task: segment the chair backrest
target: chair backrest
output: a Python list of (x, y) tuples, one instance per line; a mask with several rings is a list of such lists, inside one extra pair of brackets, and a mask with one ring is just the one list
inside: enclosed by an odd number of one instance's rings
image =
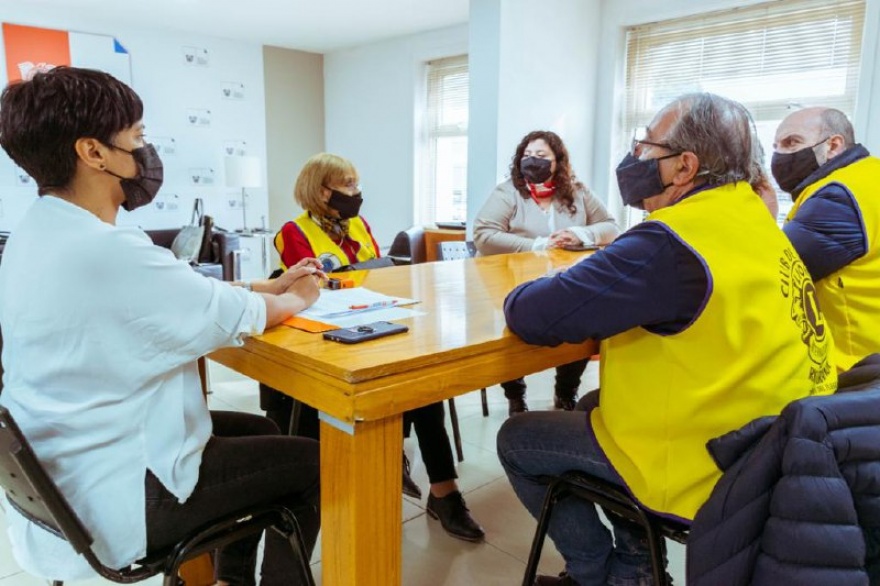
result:
[(397, 233), (387, 255), (402, 264), (418, 264), (426, 261), (426, 254), (424, 234), (424, 229), (418, 225)]
[(452, 260), (475, 257), (476, 253), (476, 249), (473, 241), (443, 241), (438, 244), (438, 255), (441, 260)]
[[(221, 231), (214, 229), (211, 234), (211, 243), (213, 260), (218, 264), (222, 265), (222, 274), (223, 280), (230, 281), (236, 280), (235, 271), (235, 251), (240, 250), (240, 236), (234, 233)], [(165, 229), (147, 230), (146, 233), (156, 245), (166, 248), (170, 248), (176, 236), (180, 231), (180, 227), (171, 229)]]
[(34, 454), (26, 439), (6, 408), (0, 406), (0, 486), (6, 493), (9, 503), (23, 515), (47, 530), (70, 542), (77, 553), (91, 553), (90, 547), (93, 540)]

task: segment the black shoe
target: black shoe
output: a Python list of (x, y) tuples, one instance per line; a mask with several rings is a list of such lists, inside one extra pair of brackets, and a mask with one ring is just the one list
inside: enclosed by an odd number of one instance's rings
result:
[(538, 575), (534, 583), (534, 586), (577, 586), (577, 584), (565, 571), (558, 576), (550, 576)]
[(578, 396), (576, 391), (569, 396), (561, 396), (558, 394), (554, 394), (554, 407), (560, 410), (573, 411), (577, 403)]
[(459, 491), (455, 491), (440, 499), (429, 493), (426, 510), (429, 516), (440, 521), (443, 528), (450, 536), (460, 539), (473, 542), (480, 542), (484, 540), (485, 534), (482, 528), (471, 516), (462, 496)]
[(410, 463), (404, 452), (403, 457), (403, 464), (402, 487), (403, 494), (419, 500), (422, 495), (420, 488), (413, 480), (410, 475)]
[(524, 398), (515, 398), (513, 399), (508, 399), (509, 407), (508, 412), (510, 417), (520, 413), (527, 412), (529, 409), (527, 404)]

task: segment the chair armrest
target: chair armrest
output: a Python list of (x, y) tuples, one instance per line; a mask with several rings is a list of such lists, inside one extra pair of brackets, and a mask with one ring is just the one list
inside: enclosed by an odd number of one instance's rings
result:
[(236, 257), (235, 253), (239, 251), (240, 247), (240, 238), (238, 234), (227, 232), (214, 231), (212, 235), (212, 244), (214, 245), (216, 253), (216, 260), (223, 266), (222, 275), (223, 281), (237, 281), (240, 274), (240, 262)]
[(169, 229), (147, 230), (145, 232), (151, 239), (155, 245), (170, 249), (174, 240), (180, 231), (180, 228), (171, 228)]

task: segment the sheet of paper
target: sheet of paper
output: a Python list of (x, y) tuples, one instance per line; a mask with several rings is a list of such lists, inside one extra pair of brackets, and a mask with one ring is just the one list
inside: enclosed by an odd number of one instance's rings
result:
[[(335, 290), (322, 289), (318, 300), (308, 309), (298, 314), (299, 317), (327, 323), (337, 323), (328, 321), (349, 317), (356, 313), (365, 312), (374, 313), (379, 309), (393, 309), (417, 303), (418, 300), (388, 296), (362, 287), (354, 287), (356, 288)], [(378, 321), (382, 318), (377, 318), (369, 321)]]
[(333, 318), (326, 318), (322, 320), (326, 323), (345, 328), (368, 324), (380, 321), (394, 321), (414, 317), (420, 315), (424, 315), (425, 312), (416, 311), (405, 307), (394, 307), (364, 311), (353, 312), (345, 316)]

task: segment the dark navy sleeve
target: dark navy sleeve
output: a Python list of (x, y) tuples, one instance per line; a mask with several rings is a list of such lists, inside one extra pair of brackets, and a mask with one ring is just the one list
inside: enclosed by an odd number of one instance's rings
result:
[(607, 247), (561, 273), (522, 284), (513, 290), (505, 301), (505, 316), (510, 329), (528, 343), (553, 346), (565, 342), (575, 343), (590, 339), (602, 339), (639, 326), (658, 334), (673, 334), (683, 330), (695, 319), (705, 304), (709, 289), (709, 276), (704, 264), (694, 251), (685, 245), (664, 225), (657, 222), (646, 222), (629, 230)]
[(840, 183), (831, 183), (818, 191), (803, 203), (792, 220), (784, 226), (784, 231), (801, 257), (813, 279), (817, 281), (840, 269), (867, 253), (867, 236), (859, 208), (850, 191)]

